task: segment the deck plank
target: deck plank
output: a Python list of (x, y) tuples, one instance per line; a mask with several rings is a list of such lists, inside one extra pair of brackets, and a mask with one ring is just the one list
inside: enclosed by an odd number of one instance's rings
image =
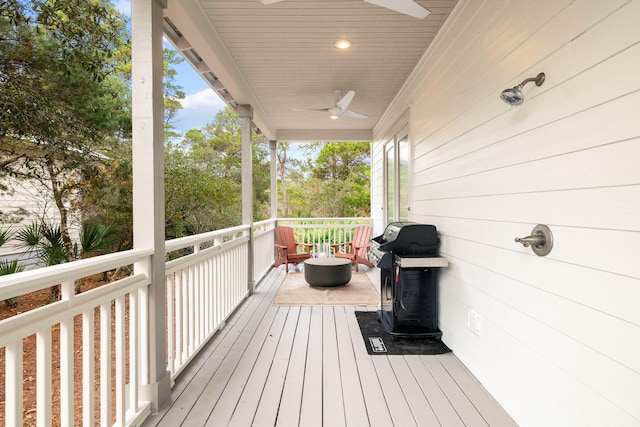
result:
[(456, 411), (460, 416), (465, 425), (471, 425), (480, 427), (489, 426), (475, 407), (442, 365), (437, 357), (429, 356), (421, 356), (421, 358), (450, 401), (455, 402), (455, 407)]
[(300, 418), (300, 409), (302, 405), (302, 393), (304, 385), (304, 373), (306, 365), (306, 359), (309, 336), (311, 317), (311, 307), (301, 307), (300, 312), (288, 368), (277, 418), (277, 426), (285, 427), (298, 425)]
[(454, 380), (469, 399), (478, 410), (489, 425), (492, 426), (517, 427), (516, 423), (497, 402), (484, 388), (480, 383), (456, 357), (451, 353), (437, 356), (438, 359)]
[[(241, 391), (236, 401), (233, 400), (234, 396), (227, 398), (226, 402), (221, 399), (218, 406), (224, 405), (225, 408), (231, 408), (234, 403), (237, 402), (229, 423), (230, 426), (238, 426), (251, 425), (266, 383), (277, 348), (289, 311), (288, 307), (280, 307), (273, 323), (265, 339), (253, 366), (251, 366), (247, 363), (244, 368), (250, 371), (245, 382), (244, 377), (246, 374), (241, 375), (237, 372), (233, 374), (234, 382), (238, 384)], [(213, 416), (209, 419), (208, 424), (216, 425), (217, 420)], [(225, 393), (225, 397), (231, 394), (232, 393)], [(238, 369), (242, 369), (239, 364)], [(258, 340), (254, 339), (254, 343)], [(246, 381), (246, 385), (242, 386)], [(250, 359), (246, 357), (243, 359)]]
[(452, 354), (433, 356), (400, 356), (368, 355), (354, 312), (375, 310), (375, 307), (303, 307), (273, 306), (272, 301), (285, 277), (284, 270), (274, 269), (211, 341), (179, 376), (172, 391), (172, 403), (146, 420), (144, 426), (191, 426), (214, 425), (251, 426), (372, 426), (377, 427), (423, 425), (434, 426), (516, 426), (514, 422), (458, 359)]
[(257, 427), (271, 427), (276, 425), (278, 415), (278, 411), (282, 397), (288, 368), (291, 357), (294, 339), (301, 310), (300, 307), (291, 307), (288, 313), (287, 319), (282, 333), (274, 359), (265, 384), (264, 388), (253, 422), (252, 426)]
[(322, 307), (312, 307), (311, 320), (309, 331), (309, 337), (307, 350), (306, 365), (304, 375), (304, 385), (302, 395), (302, 404), (300, 414), (300, 425), (312, 427), (315, 426), (322, 426), (323, 421), (322, 418), (323, 412), (322, 397), (323, 376), (322, 347), (323, 343), (322, 336)]
[(388, 357), (391, 365), (402, 390), (405, 398), (418, 425), (423, 426), (438, 426), (440, 424), (433, 410), (426, 397), (423, 393), (415, 377), (411, 371), (405, 357)]
[(172, 390), (172, 402), (160, 412), (156, 413), (146, 420), (145, 425), (174, 426), (181, 424), (211, 379), (212, 374), (231, 347), (232, 343), (238, 338), (260, 306), (270, 301), (277, 290), (282, 279), (281, 275), (276, 273), (268, 277), (257, 292), (239, 308), (237, 312), (227, 320), (226, 325), (212, 338), (210, 342), (183, 371), (178, 378)]
[(391, 366), (390, 359), (394, 357), (403, 357), (401, 356), (375, 356), (373, 359), (374, 366), (381, 385), (382, 385), (383, 393), (393, 421), (393, 425), (406, 427), (417, 426), (417, 424), (396, 377)]
[(461, 427), (465, 426), (452, 404), (444, 393), (431, 373), (423, 362), (420, 356), (416, 355), (404, 356), (404, 357), (414, 376), (417, 380), (430, 405), (433, 409), (436, 416), (439, 422), (442, 426)]
[[(347, 426), (365, 426), (369, 424), (368, 417), (354, 351), (354, 341), (351, 335), (348, 319), (348, 315), (354, 316), (352, 308), (348, 314), (345, 307), (335, 307), (334, 311), (338, 352), (340, 360), (340, 370), (344, 404), (345, 421)], [(361, 339), (359, 332), (357, 338)]]
[[(226, 385), (222, 389), (213, 409), (206, 421), (206, 426), (215, 426), (228, 425), (232, 415), (254, 367), (260, 351), (273, 324), (278, 320), (284, 323), (284, 316), (277, 317), (281, 311), (276, 307), (270, 306), (254, 334), (246, 333), (243, 340), (238, 340), (240, 344), (236, 346), (222, 364), (220, 370), (223, 374), (220, 379), (227, 379)], [(234, 355), (236, 349), (242, 353), (238, 356)], [(227, 375), (227, 369), (221, 369), (225, 367), (231, 372)], [(203, 419), (198, 413), (197, 419)], [(205, 398), (210, 405), (211, 400)]]
[(323, 416), (323, 425), (339, 427), (346, 425), (345, 416), (345, 412), (341, 379), (341, 368), (338, 353), (336, 326), (333, 307), (322, 307), (323, 318), (323, 329), (322, 334), (323, 344), (322, 348), (323, 392), (322, 400)]

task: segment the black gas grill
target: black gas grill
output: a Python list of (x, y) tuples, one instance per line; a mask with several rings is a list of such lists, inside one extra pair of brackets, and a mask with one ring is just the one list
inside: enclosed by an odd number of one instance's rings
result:
[(386, 228), (383, 234), (372, 239), (370, 251), (368, 255), (369, 260), (381, 270), (381, 308), (378, 313), (381, 321), (388, 333), (395, 336), (440, 338), (442, 334), (438, 327), (438, 309), (437, 286), (438, 268), (448, 266), (447, 258), (439, 257), (437, 252), (440, 241), (435, 226), (410, 222), (392, 222)]

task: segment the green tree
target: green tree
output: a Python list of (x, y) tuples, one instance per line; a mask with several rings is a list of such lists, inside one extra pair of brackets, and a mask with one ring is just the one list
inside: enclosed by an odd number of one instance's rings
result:
[[(286, 163), (287, 172), (279, 176), (281, 189), (286, 186), (286, 205), (281, 204), (281, 215), (296, 217), (345, 217), (370, 215), (370, 191), (369, 187), (370, 175), (369, 159), (370, 155), (370, 144), (365, 142), (342, 142), (338, 143), (305, 144), (301, 149), (308, 157), (305, 163)], [(281, 155), (280, 167), (285, 158)], [(284, 211), (285, 205), (288, 211)]]
[(122, 83), (116, 76), (118, 52), (125, 45), (124, 20), (109, 2), (77, 0), (57, 1), (34, 0), (28, 1), (0, 0), (0, 123), (0, 178), (5, 176), (36, 181), (49, 190), (61, 217), (61, 236), (67, 259), (72, 259), (73, 248), (69, 232), (69, 206), (77, 202), (73, 196), (80, 181), (97, 173), (98, 164), (104, 159), (95, 153), (106, 139), (115, 138), (131, 133), (126, 127), (130, 122), (126, 105), (122, 103)]
[[(218, 112), (214, 120), (201, 129), (188, 131), (180, 143), (167, 145), (165, 164), (166, 210), (166, 228), (167, 238), (179, 237), (237, 225), (241, 223), (241, 144), (240, 121), (234, 111), (229, 108)], [(267, 157), (266, 141), (255, 139), (253, 149), (254, 195), (254, 216), (256, 220), (267, 218), (269, 214), (269, 163)]]

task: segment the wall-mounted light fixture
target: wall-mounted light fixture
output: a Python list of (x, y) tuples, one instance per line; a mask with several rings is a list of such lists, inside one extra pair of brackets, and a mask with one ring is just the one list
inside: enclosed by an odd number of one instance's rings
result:
[(536, 86), (540, 86), (544, 83), (545, 79), (545, 73), (540, 73), (535, 77), (526, 79), (520, 84), (512, 88), (502, 91), (500, 98), (506, 103), (510, 105), (515, 106), (522, 104), (524, 101), (524, 96), (521, 90), (527, 82), (535, 82)]

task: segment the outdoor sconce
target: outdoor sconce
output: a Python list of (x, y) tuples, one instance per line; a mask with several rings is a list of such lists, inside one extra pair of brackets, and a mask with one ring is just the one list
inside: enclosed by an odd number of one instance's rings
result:
[(536, 77), (532, 78), (525, 79), (522, 83), (512, 88), (502, 91), (500, 98), (506, 103), (510, 105), (515, 106), (522, 104), (524, 101), (524, 96), (522, 92), (522, 89), (526, 83), (531, 82), (535, 82), (536, 86), (540, 86), (544, 83), (545, 79), (545, 73), (539, 73)]

